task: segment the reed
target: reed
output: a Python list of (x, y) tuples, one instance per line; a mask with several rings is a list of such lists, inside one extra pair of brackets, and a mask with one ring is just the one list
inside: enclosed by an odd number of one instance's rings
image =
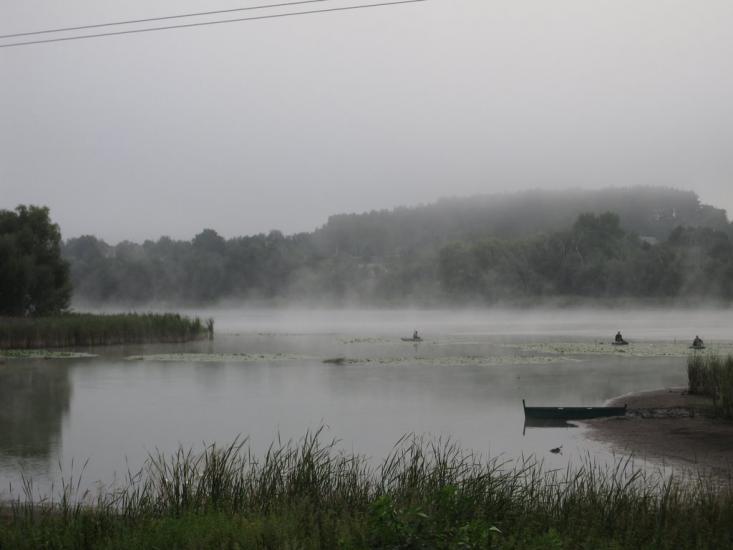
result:
[[(121, 314), (101, 314), (69, 313), (52, 317), (28, 318), (16, 318), (0, 317), (0, 349), (30, 349), (66, 347), (86, 347), (117, 344), (166, 342), (182, 342), (205, 337), (209, 333), (199, 318), (191, 318), (172, 313), (160, 314), (139, 314), (135, 313)], [(213, 321), (210, 328), (213, 332)]]
[(184, 448), (171, 455), (154, 454), (139, 473), (129, 475), (126, 487), (97, 495), (92, 501), (76, 498), (80, 485), (66, 482), (62, 496), (53, 503), (18, 499), (0, 522), (0, 548), (153, 548), (157, 547), (204, 548), (618, 548), (729, 548), (733, 539), (733, 491), (731, 484), (718, 485), (709, 478), (683, 479), (635, 470), (630, 460), (618, 461), (614, 467), (602, 467), (588, 458), (580, 467), (549, 471), (533, 457), (511, 462), (484, 459), (447, 441), (430, 442), (416, 437), (403, 437), (389, 457), (375, 467), (362, 457), (339, 452), (335, 441), (323, 443), (320, 431), (309, 434), (297, 444), (272, 445), (260, 458), (242, 440), (223, 447), (211, 445), (199, 454)]
[(712, 398), (714, 415), (728, 419), (733, 419), (733, 356), (729, 355), (723, 358), (715, 354), (693, 354), (688, 357), (688, 380), (690, 393), (708, 396)]

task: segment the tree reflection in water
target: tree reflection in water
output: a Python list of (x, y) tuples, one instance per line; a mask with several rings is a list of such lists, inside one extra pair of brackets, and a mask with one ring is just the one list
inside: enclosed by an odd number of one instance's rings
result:
[(69, 365), (60, 363), (40, 360), (30, 361), (26, 360), (20, 361), (10, 360), (0, 366), (0, 458), (41, 459), (49, 459), (57, 448), (61, 435), (61, 428), (64, 416), (68, 413), (71, 395), (71, 385), (69, 379)]

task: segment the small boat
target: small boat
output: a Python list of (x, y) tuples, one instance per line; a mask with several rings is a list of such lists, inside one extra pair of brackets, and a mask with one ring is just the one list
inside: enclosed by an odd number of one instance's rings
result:
[(707, 348), (703, 345), (702, 345), (694, 346), (696, 345), (693, 345), (689, 346), (689, 349), (700, 350), (706, 349)]
[(620, 340), (622, 341), (616, 341), (612, 342), (612, 345), (619, 346), (624, 346), (629, 345), (629, 342), (624, 340)]
[(421, 342), (424, 340), (420, 337), (416, 337), (418, 338), (412, 337), (410, 338), (401, 338), (402, 341), (409, 342)]
[(573, 420), (577, 420), (604, 417), (621, 416), (626, 415), (627, 406), (619, 407), (580, 407), (576, 406), (566, 407), (527, 407), (525, 401), (526, 400), (522, 400), (525, 418), (544, 419)]

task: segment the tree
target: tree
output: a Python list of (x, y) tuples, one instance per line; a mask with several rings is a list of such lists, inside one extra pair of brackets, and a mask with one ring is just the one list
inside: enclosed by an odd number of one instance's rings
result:
[(60, 243), (61, 239), (59, 227), (51, 222), (48, 208), (42, 207), (20, 205), (14, 211), (0, 210), (0, 315), (24, 316), (57, 314), (67, 309), (70, 301), (71, 289), (68, 264), (60, 257)]

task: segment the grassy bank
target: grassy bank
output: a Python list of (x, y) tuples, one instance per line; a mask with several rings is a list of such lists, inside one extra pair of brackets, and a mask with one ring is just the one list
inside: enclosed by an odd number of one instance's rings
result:
[(700, 354), (696, 353), (688, 356), (688, 374), (689, 390), (691, 394), (705, 395), (711, 397), (713, 401), (713, 409), (716, 416), (728, 419), (733, 419), (733, 356), (729, 355), (724, 358), (714, 354)]
[[(209, 334), (208, 328), (197, 318), (193, 319), (176, 314), (92, 314), (70, 313), (52, 317), (28, 318), (16, 318), (0, 317), (0, 349), (33, 349), (53, 347), (81, 347), (132, 343), (181, 342), (203, 337)], [(210, 326), (213, 332), (213, 322)]]
[(75, 504), (75, 489), (69, 481), (57, 505), (17, 502), (0, 516), (0, 548), (555, 548), (729, 548), (733, 543), (733, 488), (721, 488), (702, 478), (688, 483), (635, 471), (627, 461), (609, 470), (589, 463), (575, 470), (548, 471), (529, 459), (512, 464), (484, 461), (449, 444), (435, 445), (416, 440), (403, 440), (387, 460), (372, 468), (362, 458), (337, 452), (332, 444), (322, 444), (316, 434), (297, 444), (271, 448), (260, 458), (238, 443), (225, 448), (210, 447), (200, 455), (182, 451), (172, 456), (152, 456), (143, 471), (129, 478), (126, 488), (97, 496), (93, 506)]

